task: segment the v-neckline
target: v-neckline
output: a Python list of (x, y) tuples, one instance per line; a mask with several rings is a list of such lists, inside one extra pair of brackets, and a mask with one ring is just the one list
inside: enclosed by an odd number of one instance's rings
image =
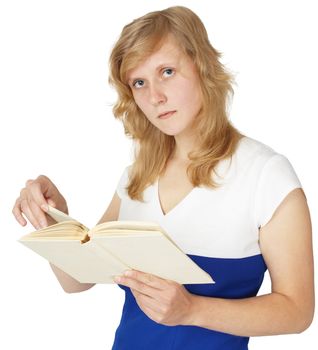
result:
[(158, 177), (155, 183), (155, 189), (156, 201), (157, 201), (160, 212), (163, 217), (167, 217), (179, 207), (183, 205), (191, 194), (192, 194), (196, 187), (194, 187), (173, 207), (167, 212), (165, 213), (162, 207), (159, 190), (159, 177)]

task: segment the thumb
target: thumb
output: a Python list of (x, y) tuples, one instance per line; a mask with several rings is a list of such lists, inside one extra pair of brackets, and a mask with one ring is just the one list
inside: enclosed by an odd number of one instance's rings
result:
[(49, 205), (55, 208), (56, 206), (55, 202), (51, 199), (48, 199), (47, 202)]

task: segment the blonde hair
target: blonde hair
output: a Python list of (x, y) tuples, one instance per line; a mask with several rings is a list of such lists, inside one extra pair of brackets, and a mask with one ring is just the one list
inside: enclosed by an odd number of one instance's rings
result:
[(178, 6), (159, 11), (151, 12), (137, 19), (125, 26), (110, 55), (110, 75), (109, 80), (118, 92), (118, 99), (113, 108), (114, 115), (123, 122), (125, 134), (136, 141), (135, 160), (130, 169), (127, 191), (131, 199), (143, 201), (143, 190), (155, 181), (165, 170), (167, 162), (175, 147), (174, 137), (165, 134), (151, 124), (136, 104), (126, 78), (127, 72), (136, 67), (146, 58), (158, 49), (167, 35), (172, 35), (182, 51), (192, 59), (197, 69), (201, 86), (203, 103), (202, 109), (196, 118), (194, 127), (197, 133), (199, 147), (187, 155), (191, 161), (187, 169), (188, 177), (194, 186), (205, 186), (213, 188), (218, 186), (216, 182), (211, 175), (219, 161), (232, 156), (239, 140), (242, 136), (239, 132), (230, 122), (227, 116), (227, 108), (228, 98), (233, 95), (233, 77), (226, 70), (219, 60), (221, 54), (210, 44), (206, 30), (199, 17), (188, 8)]

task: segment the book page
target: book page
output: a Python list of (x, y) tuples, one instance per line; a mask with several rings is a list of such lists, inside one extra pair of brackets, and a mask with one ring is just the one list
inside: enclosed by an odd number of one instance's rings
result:
[(58, 222), (71, 221), (78, 221), (61, 211), (53, 207), (48, 205), (48, 209), (47, 214), (51, 216), (54, 220)]
[(21, 240), (46, 239), (75, 239), (82, 240), (87, 236), (88, 228), (76, 221), (67, 221), (61, 222), (55, 224), (33, 232), (21, 237)]
[(192, 283), (213, 283), (212, 277), (203, 270), (161, 233), (156, 231), (148, 231), (147, 234), (134, 234), (118, 235), (118, 234), (99, 236), (97, 235), (92, 238), (91, 241), (111, 252), (114, 256), (122, 261), (130, 268), (153, 274), (163, 278), (173, 280), (181, 284)]
[(71, 240), (52, 240), (48, 241), (44, 240), (25, 240), (20, 242), (74, 278), (81, 283), (114, 283), (113, 276), (121, 274), (129, 267), (118, 261), (104, 249), (100, 247), (95, 247), (90, 244), (90, 242), (83, 244), (79, 241)]
[(160, 225), (155, 222), (139, 221), (110, 221), (98, 225), (91, 229), (88, 234), (91, 236), (97, 235), (99, 236), (117, 234), (119, 235), (132, 234), (134, 235), (138, 233), (141, 234), (145, 234), (153, 232), (159, 232), (165, 236), (177, 247), (175, 243), (170, 237), (163, 229)]
[(92, 233), (105, 233), (105, 235), (108, 231), (119, 230), (127, 231), (134, 230), (161, 230), (161, 228), (158, 224), (154, 222), (140, 221), (109, 221), (97, 225), (93, 228), (91, 230)]

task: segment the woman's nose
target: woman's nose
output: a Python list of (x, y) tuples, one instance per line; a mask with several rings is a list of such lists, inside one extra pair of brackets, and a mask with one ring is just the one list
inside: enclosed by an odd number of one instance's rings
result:
[(158, 84), (152, 84), (152, 85), (149, 90), (150, 90), (150, 100), (151, 104), (155, 105), (155, 106), (166, 102), (167, 100), (167, 98), (162, 86), (160, 86), (160, 84), (156, 83)]

